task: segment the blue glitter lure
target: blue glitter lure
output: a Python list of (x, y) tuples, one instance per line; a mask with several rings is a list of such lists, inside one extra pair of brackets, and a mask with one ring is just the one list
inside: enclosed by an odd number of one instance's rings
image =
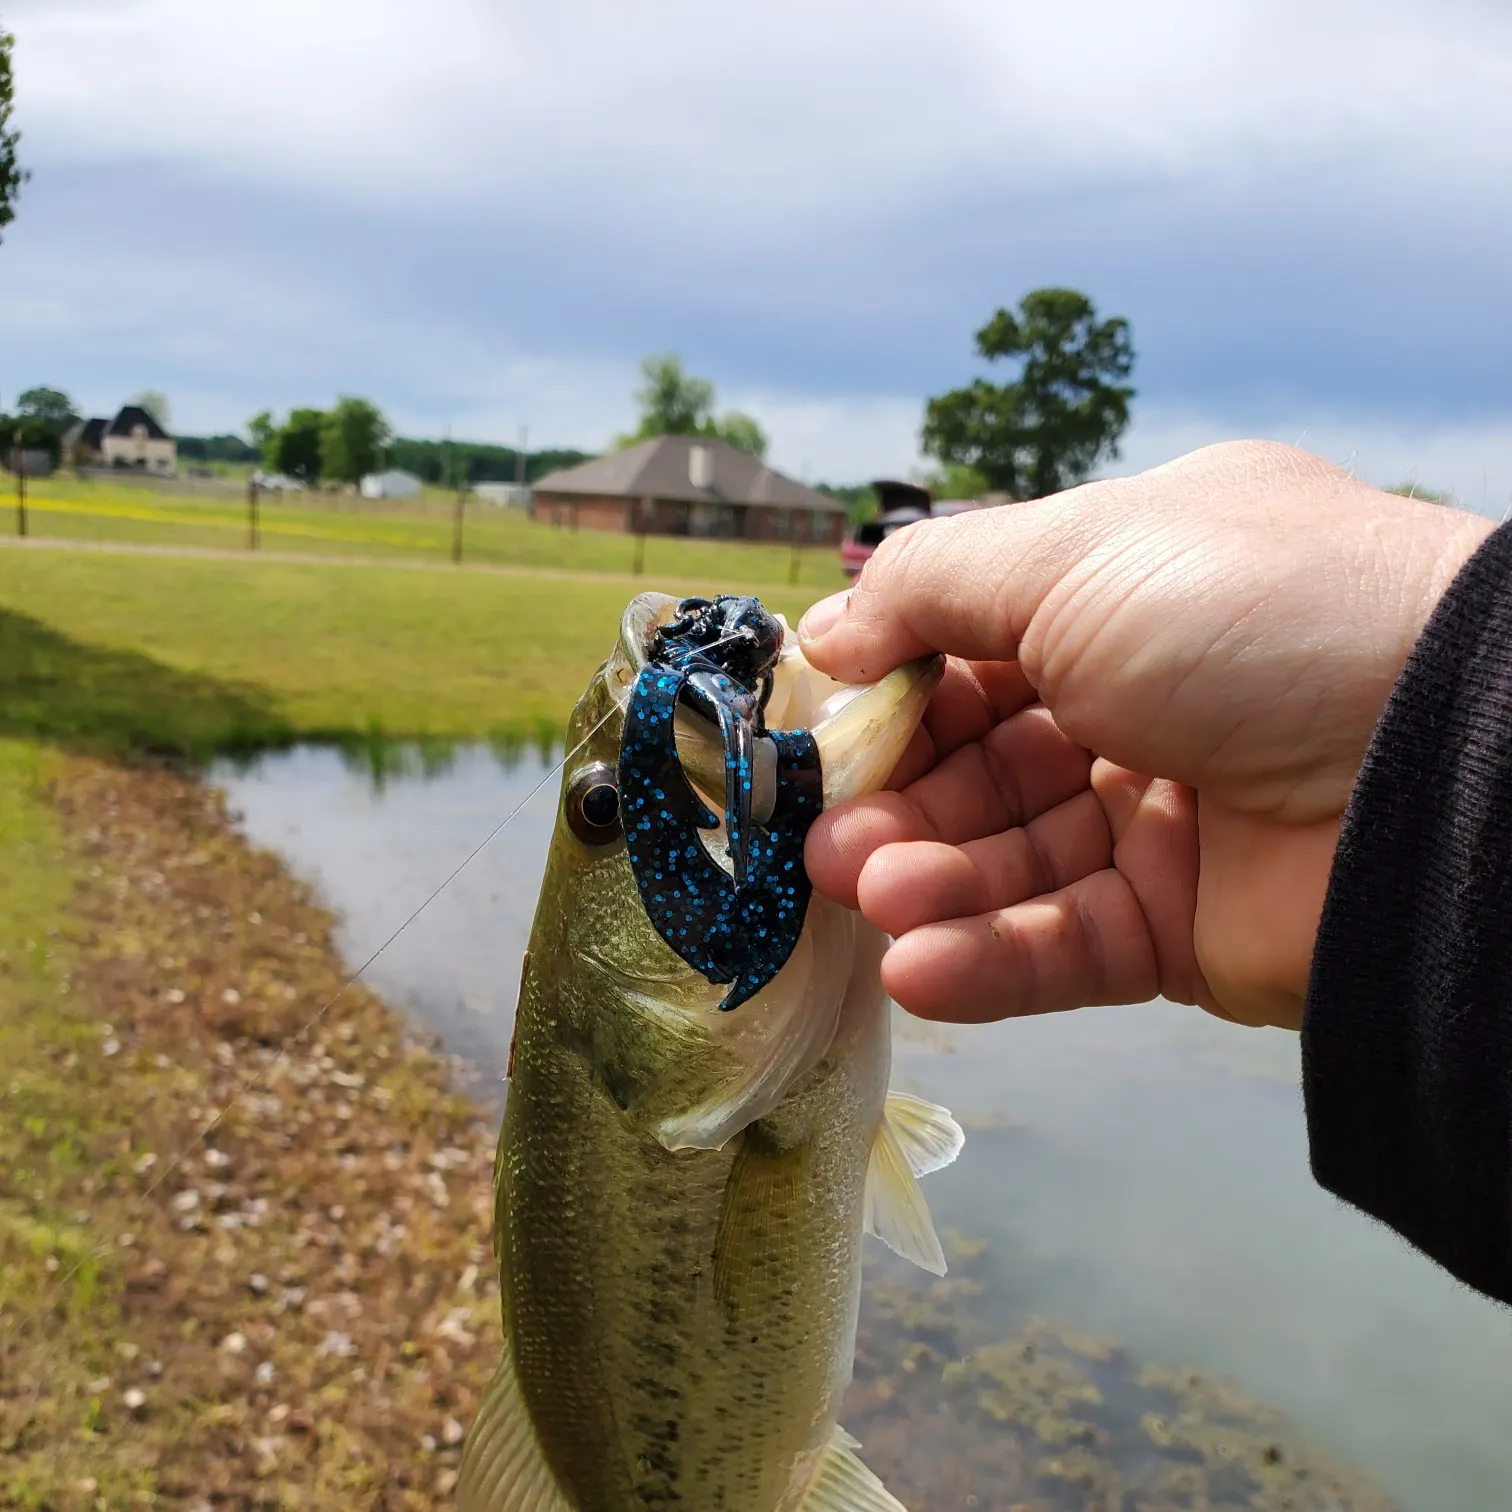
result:
[[(798, 942), (812, 890), (802, 860), (805, 835), (822, 808), (822, 776), (817, 745), (809, 731), (767, 731), (763, 715), (784, 633), (780, 624), (753, 596), (682, 600), (676, 617), (657, 633), (631, 696), (621, 739), (619, 774), (621, 810), (632, 872), (652, 926), (681, 958), (715, 984), (734, 984), (719, 1006), (728, 1011), (748, 1000), (779, 972)], [(720, 727), (725, 751), (725, 822), (731, 874), (716, 863), (697, 834), (720, 823), (693, 791), (682, 769), (674, 739), (674, 716), (680, 702)], [(775, 806), (765, 826), (752, 820), (755, 741), (771, 738), (777, 752)]]

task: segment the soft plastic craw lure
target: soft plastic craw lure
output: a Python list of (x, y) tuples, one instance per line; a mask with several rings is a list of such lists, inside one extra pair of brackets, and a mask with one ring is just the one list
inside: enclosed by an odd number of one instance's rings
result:
[[(676, 617), (659, 631), (632, 693), (623, 728), (618, 781), (629, 858), (642, 902), (655, 929), (681, 958), (715, 984), (733, 983), (721, 1006), (728, 1011), (746, 1001), (777, 974), (798, 942), (812, 891), (802, 861), (805, 834), (822, 808), (822, 776), (817, 745), (808, 731), (767, 731), (763, 717), (784, 635), (782, 625), (753, 596), (682, 600)], [(679, 703), (702, 716), (721, 730), (725, 756), (725, 829), (731, 868), (728, 873), (714, 860), (697, 833), (720, 824), (691, 787), (679, 761), (673, 728)], [(760, 826), (752, 818), (756, 741), (771, 740), (776, 752), (775, 799), (770, 818)]]

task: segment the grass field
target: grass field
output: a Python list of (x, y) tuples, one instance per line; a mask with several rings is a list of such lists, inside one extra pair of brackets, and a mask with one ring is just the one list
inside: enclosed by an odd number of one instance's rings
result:
[[(612, 646), (623, 605), (641, 588), (713, 592), (755, 587), (727, 574), (678, 582), (426, 569), (32, 549), (0, 549), (0, 733), (103, 754), (153, 750), (198, 758), (307, 738), (356, 743), (402, 738), (542, 740), (556, 736), (590, 673)], [(761, 589), (765, 601), (794, 620), (815, 596), (813, 590)]]
[[(156, 493), (145, 487), (81, 481), (61, 477), (34, 482), (29, 494), (30, 534), (44, 538), (245, 550), (248, 538), (247, 507), (234, 499), (190, 497)], [(452, 502), (443, 496), (376, 504), (342, 496), (264, 497), (259, 513), (263, 547), (281, 552), (450, 561), (453, 537)], [(637, 545), (629, 535), (559, 529), (530, 521), (517, 511), (471, 502), (464, 519), (464, 559), (469, 563), (524, 566), (599, 573), (630, 573)], [(795, 558), (788, 547), (649, 536), (644, 549), (645, 575), (695, 580), (713, 578), (760, 586), (789, 584)], [(798, 585), (817, 593), (844, 585), (836, 550), (814, 546), (797, 552)], [(15, 529), (14, 495), (0, 495), (0, 532)]]

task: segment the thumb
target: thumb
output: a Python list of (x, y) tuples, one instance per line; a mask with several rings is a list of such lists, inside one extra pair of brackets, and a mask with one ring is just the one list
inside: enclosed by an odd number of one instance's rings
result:
[(1052, 497), (919, 522), (882, 541), (852, 589), (818, 602), (802, 618), (797, 631), (806, 659), (830, 675), (845, 682), (873, 682), (909, 659), (937, 651), (966, 660), (1016, 661), (1021, 636), (1048, 594), (1091, 551), (1116, 512), (1107, 495), (1121, 486), (1118, 482), (1093, 483)]

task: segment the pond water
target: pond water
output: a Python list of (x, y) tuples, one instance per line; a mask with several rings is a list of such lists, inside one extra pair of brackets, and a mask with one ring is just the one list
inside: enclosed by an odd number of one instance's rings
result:
[[(1369, 1474), (1410, 1512), (1486, 1512), (1512, 1503), (1512, 1315), (1464, 1290), (1390, 1234), (1317, 1190), (1308, 1172), (1294, 1036), (1233, 1028), (1160, 1002), (950, 1032), (901, 1021), (894, 1054), (900, 1083), (952, 1108), (969, 1130), (962, 1159), (926, 1184), (937, 1223), (986, 1247), (964, 1265), (973, 1340), (1014, 1336), (1014, 1360), (1049, 1361), (1070, 1330), (1110, 1336), (1129, 1365), (1191, 1366), (1283, 1411), (1302, 1434)], [(341, 946), (354, 967), (370, 957), (436, 889), (446, 886), (367, 971), (366, 981), (479, 1069), (479, 1087), (495, 1098), (558, 790), (548, 764), (532, 752), (506, 763), (484, 747), (376, 778), (331, 749), (302, 748), (215, 771), (252, 839), (279, 852), (342, 916)], [(1040, 1425), (1033, 1449), (1069, 1489), (1055, 1506), (1172, 1507), (1207, 1504), (1139, 1495), (1140, 1466), (1120, 1463), (1121, 1481), (1076, 1480), (1068, 1460), (1095, 1440), (1112, 1456), (1121, 1430), (1101, 1420), (1077, 1430)], [(1091, 1399), (1112, 1412), (1120, 1394), (1106, 1381), (1106, 1349), (1072, 1345)], [(1067, 1410), (1065, 1381), (1004, 1384), (1002, 1369), (973, 1397), (1004, 1422), (1003, 1392), (1041, 1389)], [(1387, 1505), (1316, 1487), (1319, 1500), (1218, 1500), (1213, 1505), (1339, 1508)], [(881, 1388), (867, 1411), (883, 1452), (869, 1456), (880, 1472), (889, 1442)], [(449, 884), (453, 872), (511, 812), (515, 816)], [(1164, 1431), (1140, 1418), (1145, 1448)], [(998, 1505), (979, 1496), (929, 1505)]]

